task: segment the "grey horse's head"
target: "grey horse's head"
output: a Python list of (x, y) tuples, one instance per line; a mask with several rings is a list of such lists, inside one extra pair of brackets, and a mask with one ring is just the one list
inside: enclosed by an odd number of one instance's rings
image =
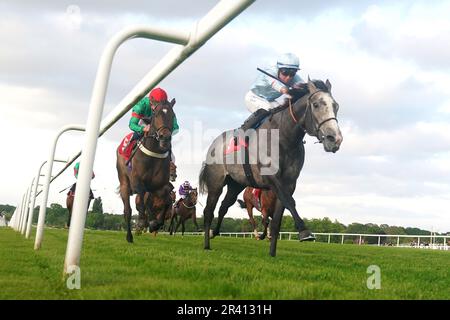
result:
[(305, 125), (309, 135), (316, 136), (323, 145), (326, 152), (334, 152), (338, 151), (343, 140), (343, 138), (337, 120), (337, 113), (339, 108), (339, 104), (335, 100), (331, 94), (331, 83), (327, 79), (323, 86), (318, 86), (313, 82), (309, 80), (307, 84), (309, 93), (308, 102), (308, 109), (306, 114)]

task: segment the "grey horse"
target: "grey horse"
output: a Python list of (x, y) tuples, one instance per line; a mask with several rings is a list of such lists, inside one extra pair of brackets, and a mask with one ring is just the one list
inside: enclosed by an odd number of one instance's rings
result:
[[(246, 186), (254, 187), (273, 191), (277, 196), (271, 227), (271, 234), (270, 255), (274, 257), (284, 209), (287, 208), (293, 216), (300, 241), (314, 240), (313, 235), (305, 226), (296, 209), (294, 200), (292, 196), (295, 190), (297, 180), (304, 163), (305, 150), (302, 142), (306, 133), (317, 138), (323, 145), (325, 151), (334, 153), (338, 151), (343, 138), (336, 118), (339, 106), (331, 94), (331, 83), (318, 80), (309, 81), (303, 88), (289, 90), (292, 98), (287, 105), (272, 110), (258, 128), (242, 131), (230, 130), (224, 132), (213, 141), (208, 151), (199, 176), (200, 192), (207, 193), (207, 201), (204, 211), (204, 249), (210, 249), (210, 239), (219, 234), (222, 221), (230, 206), (234, 204), (238, 196)], [(225, 185), (227, 185), (227, 192), (220, 206), (217, 224), (213, 232), (211, 228), (215, 208)], [(243, 163), (249, 164), (245, 170)]]

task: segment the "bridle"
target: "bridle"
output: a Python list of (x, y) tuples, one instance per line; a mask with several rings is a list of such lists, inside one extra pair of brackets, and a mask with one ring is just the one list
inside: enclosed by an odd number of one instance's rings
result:
[[(150, 138), (154, 139), (158, 142), (163, 139), (160, 138), (160, 134), (162, 130), (167, 129), (172, 135), (172, 130), (168, 127), (164, 125), (162, 125), (152, 133), (142, 137), (142, 139), (138, 142), (138, 146), (141, 151), (145, 154), (151, 157), (163, 159), (168, 157), (170, 151), (166, 151), (165, 153), (157, 153), (152, 151), (145, 147), (143, 143), (140, 141), (143, 141), (148, 138)], [(152, 120), (154, 119), (154, 115), (152, 115)]]
[[(338, 123), (338, 119), (335, 117), (331, 117), (326, 119), (319, 123), (318, 122), (313, 116), (312, 109), (312, 105), (311, 98), (316, 94), (320, 92), (327, 92), (323, 90), (318, 90), (313, 93), (309, 95), (306, 108), (305, 109), (304, 114), (301, 115), (300, 118), (304, 116), (306, 117), (309, 113), (309, 117), (315, 128), (314, 131), (314, 135), (318, 138), (319, 142), (322, 142), (324, 137), (323, 136), (319, 136), (321, 126), (326, 123), (330, 121), (334, 120)], [(296, 124), (299, 123), (299, 119), (296, 116), (291, 101), (291, 99), (289, 99), (289, 112), (291, 116), (291, 117)], [(306, 128), (301, 127), (305, 133), (306, 131), (307, 133), (307, 128), (305, 127)]]

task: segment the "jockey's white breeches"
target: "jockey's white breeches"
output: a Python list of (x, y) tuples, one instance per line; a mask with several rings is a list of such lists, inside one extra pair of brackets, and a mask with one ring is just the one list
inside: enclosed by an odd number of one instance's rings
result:
[(257, 95), (250, 90), (245, 96), (245, 103), (247, 107), (248, 110), (252, 113), (259, 109), (263, 109), (268, 110), (275, 108), (283, 104), (288, 97), (287, 95), (282, 95), (274, 101), (270, 102), (267, 100)]

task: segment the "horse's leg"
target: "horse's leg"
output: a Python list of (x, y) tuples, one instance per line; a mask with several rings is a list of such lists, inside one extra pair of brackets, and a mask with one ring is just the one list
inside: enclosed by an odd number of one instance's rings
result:
[(66, 205), (69, 213), (68, 215), (67, 226), (69, 229), (70, 225), (72, 212), (72, 209), (74, 197), (70, 196), (67, 196), (66, 201)]
[[(261, 212), (262, 214), (262, 222), (264, 229), (262, 236), (261, 234), (260, 240), (264, 240), (267, 235), (268, 229), (268, 218), (267, 209), (263, 208)], [(271, 236), (268, 237), (271, 238)]]
[[(147, 204), (149, 209), (150, 208), (150, 204), (146, 203), (145, 198), (144, 200), (145, 194), (143, 193), (138, 193), (136, 196), (135, 200), (136, 210), (137, 210), (139, 215), (137, 224), (136, 229), (136, 234), (140, 234), (146, 229), (147, 225), (147, 220), (145, 210)], [(149, 196), (148, 199), (150, 198)]]
[[(276, 177), (274, 177), (271, 179), (273, 190), (276, 194), (278, 198), (282, 203), (284, 207), (290, 211), (295, 223), (296, 228), (299, 233), (299, 241), (309, 241), (315, 239), (311, 232), (306, 227), (304, 221), (300, 217), (295, 207), (295, 201), (292, 196), (295, 186), (288, 186), (289, 190), (285, 191)], [(275, 226), (272, 220), (272, 228)], [(273, 221), (275, 218), (275, 212), (274, 214)]]
[(192, 215), (192, 220), (196, 228), (196, 231), (199, 232), (199, 230), (200, 230), (196, 220), (196, 212), (194, 207), (194, 211)]
[(122, 200), (124, 204), (124, 218), (127, 225), (127, 234), (126, 238), (129, 243), (133, 243), (133, 238), (131, 230), (131, 224), (132, 210), (131, 208), (129, 196), (130, 196), (130, 191), (129, 186), (125, 184), (121, 184), (120, 189), (120, 193)]
[(220, 196), (222, 193), (225, 182), (226, 176), (226, 171), (224, 165), (213, 164), (215, 165), (207, 165), (203, 167), (200, 173), (199, 180), (199, 184), (204, 186), (208, 191), (207, 202), (203, 212), (204, 220), (204, 249), (209, 250), (210, 248), (211, 226), (214, 216), (214, 211)]
[(183, 218), (182, 225), (182, 236), (184, 236), (185, 228), (185, 221)]
[[(164, 225), (164, 222), (166, 217), (166, 213), (170, 206), (170, 202), (164, 202), (164, 206), (161, 211), (160, 215), (156, 219), (149, 222), (148, 227), (148, 228), (150, 232), (157, 231)], [(167, 192), (167, 190), (163, 188), (164, 189), (161, 189), (156, 192), (156, 196), (161, 199), (168, 199), (169, 197), (169, 192)]]
[(276, 250), (277, 242), (281, 225), (282, 217), (284, 209), (285, 209), (282, 203), (279, 199), (276, 200), (275, 209), (273, 214), (273, 218), (271, 224), (271, 237), (270, 252), (269, 252), (272, 257), (276, 257)]
[(249, 202), (246, 207), (248, 213), (250, 224), (251, 224), (253, 229), (253, 233), (254, 235), (256, 240), (260, 240), (260, 237), (257, 228), (256, 223), (253, 216), (253, 207)]
[(220, 196), (222, 192), (222, 187), (220, 190), (215, 192), (209, 191), (208, 193), (207, 202), (204, 211), (204, 249), (210, 250), (210, 239), (212, 235), (211, 232), (210, 228), (214, 217), (214, 210), (216, 206)]
[(176, 233), (179, 227), (182, 222), (182, 218), (181, 215), (176, 225), (174, 233)]
[(172, 214), (170, 223), (169, 228), (170, 235), (173, 235), (174, 229), (174, 222), (176, 222), (176, 209), (172, 207)]
[(166, 203), (164, 208), (162, 209), (161, 213), (157, 219), (149, 222), (149, 232), (152, 232), (157, 231), (164, 225), (165, 219), (165, 214), (168, 209), (168, 206), (169, 208), (170, 204)]
[(223, 200), (219, 209), (219, 213), (218, 220), (216, 227), (213, 233), (213, 237), (217, 236), (220, 232), (221, 222), (222, 224), (223, 219), (229, 208), (231, 206), (236, 202), (238, 196), (242, 191), (245, 187), (231, 180), (228, 184), (227, 189), (227, 193), (225, 196), (224, 200)]

